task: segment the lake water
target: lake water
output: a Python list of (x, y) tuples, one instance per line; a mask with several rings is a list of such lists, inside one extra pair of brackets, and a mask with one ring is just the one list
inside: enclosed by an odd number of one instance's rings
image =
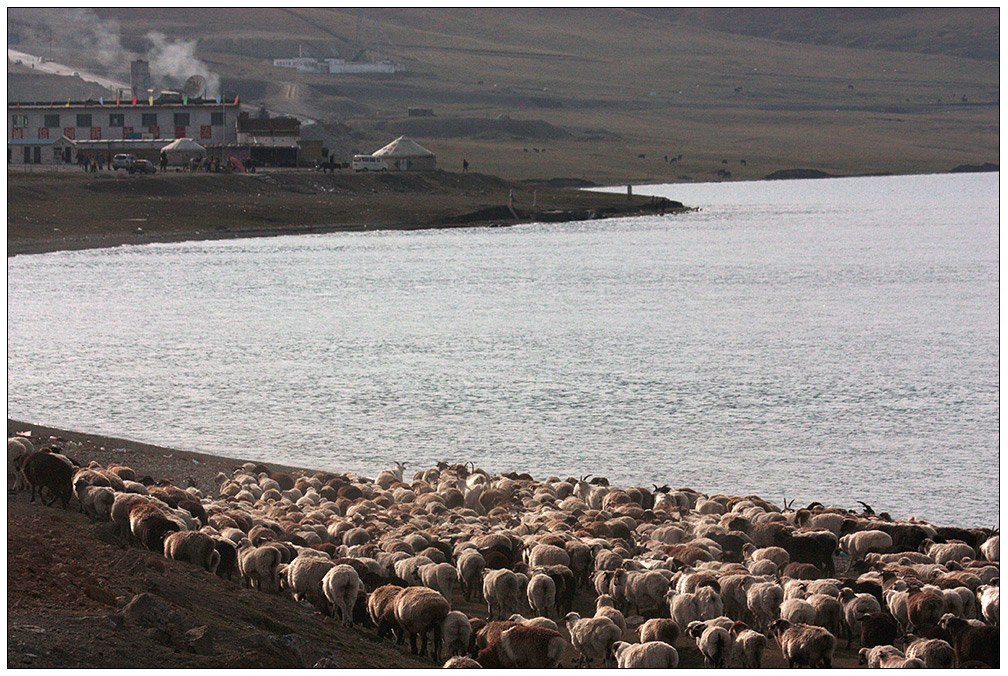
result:
[(596, 474), (622, 484), (689, 486), (708, 493), (726, 492), (858, 508), (857, 499), (898, 516), (917, 515), (940, 523), (989, 526), (998, 521), (999, 333), (998, 173), (637, 187), (703, 208), (692, 214), (491, 229), (361, 233), (137, 246), (8, 258), (8, 415), (17, 419), (211, 453), (372, 475), (398, 458), (414, 469), (442, 460), (471, 461), (491, 471), (529, 471), (536, 477)]

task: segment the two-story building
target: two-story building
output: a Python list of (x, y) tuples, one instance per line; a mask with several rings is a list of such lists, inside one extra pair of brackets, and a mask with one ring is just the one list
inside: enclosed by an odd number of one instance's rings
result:
[(74, 162), (78, 150), (109, 153), (128, 152), (126, 141), (164, 141), (163, 145), (177, 138), (189, 137), (201, 144), (235, 144), (237, 136), (238, 103), (209, 100), (188, 100), (178, 96), (163, 96), (152, 101), (69, 101), (64, 104), (48, 103), (8, 103), (8, 163), (44, 164)]

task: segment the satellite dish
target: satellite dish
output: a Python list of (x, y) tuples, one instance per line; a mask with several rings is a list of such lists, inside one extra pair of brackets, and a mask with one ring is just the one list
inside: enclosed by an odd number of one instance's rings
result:
[(190, 98), (202, 97), (205, 91), (206, 85), (206, 79), (200, 75), (193, 75), (188, 78), (185, 83), (183, 89), (183, 93)]

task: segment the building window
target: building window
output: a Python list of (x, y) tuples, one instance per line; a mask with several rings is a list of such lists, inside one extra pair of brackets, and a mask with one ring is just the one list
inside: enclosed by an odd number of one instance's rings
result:
[(76, 114), (76, 127), (92, 127), (92, 116), (89, 114)]
[(60, 118), (59, 114), (44, 114), (44, 126), (56, 128), (60, 127)]
[(158, 125), (157, 114), (155, 113), (142, 113), (141, 126), (152, 127)]
[(211, 126), (223, 126), (225, 122), (224, 121), (224, 112), (211, 112)]
[(190, 117), (188, 113), (174, 113), (174, 125), (177, 127), (182, 127), (189, 126), (189, 121)]
[(24, 114), (12, 114), (12, 127), (22, 128), (27, 127), (28, 123), (28, 116)]
[(120, 113), (109, 114), (109, 127), (124, 127), (124, 114)]

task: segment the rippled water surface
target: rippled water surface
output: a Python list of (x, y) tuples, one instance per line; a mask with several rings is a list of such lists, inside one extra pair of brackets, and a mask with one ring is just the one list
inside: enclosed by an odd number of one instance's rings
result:
[(882, 510), (963, 525), (992, 525), (998, 509), (998, 174), (953, 175), (638, 187), (703, 209), (686, 215), (452, 231), (380, 232), (144, 246), (8, 258), (8, 415), (18, 419), (208, 452), (330, 469), (373, 473), (401, 458), (414, 468), (442, 459), (474, 462), (490, 470), (526, 470), (537, 476), (599, 474), (621, 483), (688, 485), (696, 489), (856, 507), (859, 498)]

